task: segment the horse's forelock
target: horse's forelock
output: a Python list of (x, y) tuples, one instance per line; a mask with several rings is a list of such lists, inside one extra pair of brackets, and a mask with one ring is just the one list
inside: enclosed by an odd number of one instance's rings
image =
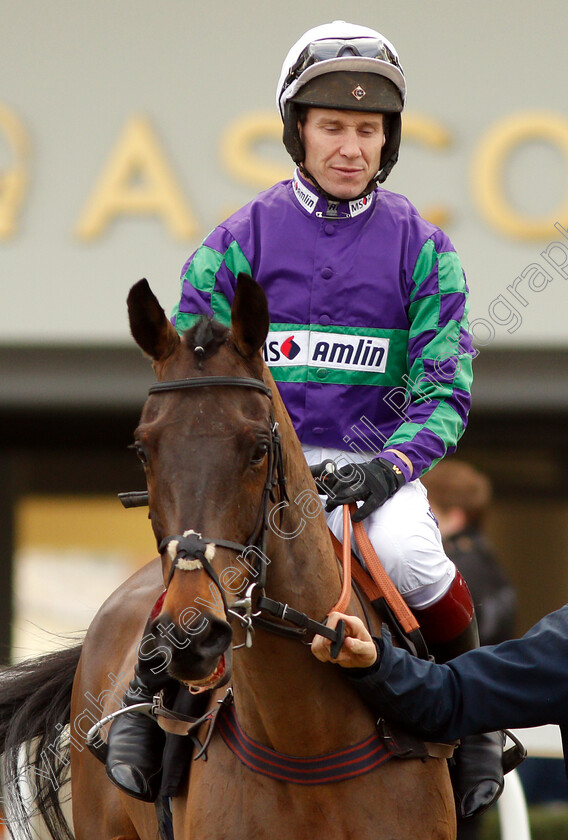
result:
[(216, 321), (211, 317), (203, 315), (189, 330), (184, 333), (184, 341), (187, 347), (195, 351), (198, 350), (201, 359), (205, 359), (215, 354), (224, 343), (226, 343), (229, 332), (228, 328)]

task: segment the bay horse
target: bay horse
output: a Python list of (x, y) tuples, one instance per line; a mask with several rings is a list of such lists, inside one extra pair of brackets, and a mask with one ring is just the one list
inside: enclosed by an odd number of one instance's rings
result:
[[(159, 667), (193, 693), (205, 693), (218, 714), (204, 760), (195, 760), (178, 794), (170, 800), (174, 840), (270, 840), (278, 836), (304, 840), (454, 840), (456, 829), (452, 792), (445, 758), (400, 760), (383, 753), (359, 775), (351, 772), (358, 750), (376, 738), (376, 721), (337, 667), (317, 661), (306, 644), (284, 628), (286, 616), (250, 622), (260, 603), (275, 603), (323, 622), (342, 592), (341, 574), (315, 485), (289, 417), (261, 353), (270, 323), (265, 294), (252, 278), (240, 274), (231, 311), (230, 330), (205, 317), (180, 338), (145, 280), (131, 288), (127, 306), (134, 340), (152, 360), (157, 379), (144, 406), (133, 444), (146, 473), (150, 519), (161, 555), (133, 575), (101, 607), (82, 643), (69, 658), (59, 691), (69, 700), (71, 675), (73, 683), (70, 708), (51, 710), (51, 728), (69, 722), (74, 837), (78, 840), (156, 840), (158, 828), (155, 806), (130, 798), (109, 783), (102, 764), (85, 748), (85, 733), (100, 717), (116, 710), (132, 672), (151, 610), (153, 634), (161, 633)], [(372, 621), (374, 633), (380, 633), (380, 619), (354, 595), (346, 611)], [(32, 734), (42, 729), (37, 717)]]

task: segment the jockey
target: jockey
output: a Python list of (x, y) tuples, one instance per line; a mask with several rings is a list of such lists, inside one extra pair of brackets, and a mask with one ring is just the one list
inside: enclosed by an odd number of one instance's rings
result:
[[(421, 217), (405, 197), (380, 188), (398, 159), (407, 83), (394, 46), (377, 31), (338, 20), (309, 31), (288, 51), (277, 86), (277, 106), (283, 121), (283, 141), (297, 168), (291, 179), (272, 186), (216, 228), (183, 267), (181, 298), (172, 318), (178, 332), (186, 331), (202, 313), (228, 324), (238, 272), (249, 272), (266, 292), (272, 321), (264, 353), (311, 466), (326, 463), (325, 478), (320, 482), (330, 528), (341, 538), (341, 505), (353, 502), (386, 569), (420, 623), (431, 651), (440, 662), (479, 645), (474, 609), (466, 583), (445, 552), (420, 476), (456, 446), (468, 419), (473, 351), (467, 323), (467, 287), (459, 258), (445, 233)], [(107, 771), (113, 781), (138, 798), (155, 798), (161, 746), (150, 719), (133, 713), (117, 718), (110, 731)], [(486, 807), (500, 793), (499, 782), (486, 783), (500, 772), (502, 738), (499, 732), (474, 745), (475, 759), (468, 762), (466, 744), (453, 781), (464, 816)], [(139, 661), (126, 704), (153, 694), (155, 681)]]

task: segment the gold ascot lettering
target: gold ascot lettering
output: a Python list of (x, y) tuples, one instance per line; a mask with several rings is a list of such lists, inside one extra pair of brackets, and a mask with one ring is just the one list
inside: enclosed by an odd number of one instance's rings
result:
[(118, 217), (128, 215), (148, 215), (161, 217), (171, 234), (177, 239), (186, 240), (198, 235), (199, 227), (193, 215), (185, 202), (168, 162), (148, 119), (135, 115), (127, 123), (101, 174), (76, 226), (76, 234), (80, 239), (91, 240), (99, 237), (112, 221)]
[[(424, 115), (409, 113), (404, 116), (402, 134), (404, 142), (413, 142), (435, 151), (444, 151), (452, 146), (452, 136), (445, 126), (437, 120)], [(433, 224), (443, 228), (451, 222), (453, 214), (444, 204), (432, 204), (422, 210), (422, 215)]]
[(539, 217), (527, 217), (510, 205), (504, 186), (504, 176), (507, 160), (518, 147), (529, 142), (543, 141), (559, 148), (568, 166), (568, 118), (549, 112), (524, 112), (518, 115), (510, 116), (496, 123), (482, 139), (472, 162), (471, 179), (473, 193), (478, 209), (492, 227), (504, 235), (518, 239), (545, 239), (549, 237), (551, 228), (558, 218), (568, 218), (568, 193), (560, 206)]
[[(183, 194), (177, 177), (149, 119), (141, 115), (132, 115), (127, 120), (102, 169), (74, 227), (74, 233), (81, 241), (91, 241), (104, 236), (113, 221), (130, 217), (153, 217), (159, 220), (173, 238), (186, 242), (202, 236), (201, 225)], [(560, 205), (542, 216), (531, 216), (514, 207), (506, 192), (506, 169), (511, 156), (525, 144), (537, 141), (547, 143), (559, 150), (568, 168), (568, 117), (553, 112), (527, 111), (507, 116), (488, 129), (481, 138), (473, 154), (471, 168), (471, 187), (475, 206), (480, 214), (499, 235), (514, 239), (548, 240), (556, 219), (568, 219), (568, 189)], [(227, 125), (220, 138), (219, 151), (220, 162), (229, 177), (250, 190), (264, 189), (290, 176), (290, 161), (281, 144), (281, 121), (276, 113), (255, 111), (240, 115)], [(0, 172), (0, 242), (20, 233), (20, 221), (30, 181), (31, 144), (25, 128), (13, 111), (0, 103), (0, 140), (8, 147), (9, 161)], [(429, 153), (444, 154), (454, 143), (455, 137), (441, 121), (423, 114), (405, 113), (403, 124), (403, 143), (415, 144)], [(420, 209), (424, 217), (443, 228), (451, 224), (454, 212), (440, 201)], [(224, 218), (235, 208), (219, 207), (219, 216)]]
[(0, 239), (7, 239), (13, 237), (18, 231), (18, 223), (29, 181), (29, 166), (31, 155), (31, 146), (28, 135), (23, 125), (13, 111), (0, 103), (0, 132), (6, 139), (12, 153), (13, 161), (10, 167), (0, 172)]
[(258, 146), (265, 141), (273, 141), (280, 151), (282, 138), (282, 126), (279, 116), (270, 112), (253, 112), (238, 117), (229, 124), (221, 136), (219, 151), (222, 164), (227, 172), (245, 185), (264, 190), (276, 182), (289, 178), (290, 174), (290, 165), (286, 157), (281, 165), (258, 155)]

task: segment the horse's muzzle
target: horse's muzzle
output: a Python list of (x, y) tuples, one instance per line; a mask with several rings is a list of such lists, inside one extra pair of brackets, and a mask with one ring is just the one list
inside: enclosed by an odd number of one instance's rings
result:
[(225, 655), (231, 645), (232, 637), (232, 630), (228, 622), (210, 613), (202, 613), (199, 626), (191, 630), (177, 624), (169, 614), (165, 612), (156, 617), (152, 625), (152, 631), (161, 649), (167, 654), (168, 660), (167, 670), (170, 676), (187, 684), (200, 683), (210, 689), (228, 680), (228, 659)]

